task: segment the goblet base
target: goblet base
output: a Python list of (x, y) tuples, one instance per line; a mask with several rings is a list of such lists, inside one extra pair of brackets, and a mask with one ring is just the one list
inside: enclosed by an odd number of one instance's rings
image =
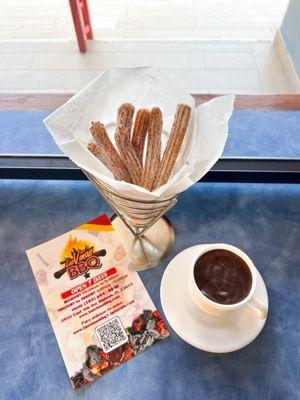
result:
[(175, 237), (174, 230), (169, 220), (165, 217), (160, 218), (159, 220), (140, 237), (135, 237), (132, 233), (126, 226), (119, 216), (115, 214), (110, 218), (113, 226), (119, 235), (125, 248), (131, 259), (131, 268), (137, 271), (146, 270), (157, 266), (164, 257), (171, 249), (174, 243)]

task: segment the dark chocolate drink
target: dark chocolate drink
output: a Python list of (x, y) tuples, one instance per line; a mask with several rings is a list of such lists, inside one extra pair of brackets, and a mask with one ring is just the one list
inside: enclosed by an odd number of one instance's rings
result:
[(239, 302), (246, 298), (250, 291), (252, 284), (252, 276), (249, 268), (244, 260), (234, 253), (227, 250), (217, 249), (204, 253), (197, 261), (194, 267), (194, 276), (197, 286), (208, 299), (221, 304), (234, 304)]

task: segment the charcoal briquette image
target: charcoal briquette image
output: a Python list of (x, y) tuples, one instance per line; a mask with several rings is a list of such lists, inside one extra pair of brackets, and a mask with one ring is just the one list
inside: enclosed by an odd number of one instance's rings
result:
[(158, 311), (145, 310), (133, 321), (131, 326), (125, 329), (128, 337), (128, 342), (121, 345), (108, 353), (105, 353), (101, 347), (96, 345), (91, 345), (86, 348), (86, 357), (85, 362), (81, 370), (73, 376), (71, 378), (74, 390), (78, 390), (84, 385), (88, 384), (112, 369), (137, 355), (140, 354), (155, 343), (169, 336), (169, 333)]

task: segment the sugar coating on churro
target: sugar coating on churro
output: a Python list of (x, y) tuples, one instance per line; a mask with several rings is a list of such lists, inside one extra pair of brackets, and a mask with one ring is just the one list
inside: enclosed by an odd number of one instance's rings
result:
[[(96, 157), (110, 170), (111, 170), (110, 159), (108, 155), (104, 150), (103, 152), (103, 148), (94, 143), (89, 143), (87, 147), (88, 150)], [(115, 173), (114, 176), (116, 179)]]
[(130, 141), (126, 127), (120, 127), (116, 129), (115, 137), (115, 141), (119, 151), (122, 162), (126, 165), (128, 171), (133, 183), (139, 185), (141, 180), (142, 172), (142, 166), (136, 153), (133, 146)]
[(126, 166), (122, 161), (120, 156), (111, 141), (103, 124), (99, 122), (93, 122), (90, 129), (92, 135), (96, 143), (97, 147), (91, 145), (90, 143), (88, 146), (88, 150), (92, 152), (114, 175), (115, 179), (119, 180), (123, 180), (127, 182), (132, 182), (131, 178)]
[(137, 111), (134, 124), (131, 142), (142, 165), (143, 165), (143, 159), (144, 147), (148, 128), (150, 119), (150, 112), (146, 109), (141, 109)]
[(191, 107), (187, 105), (183, 104), (178, 104), (174, 118), (173, 124), (168, 141), (167, 145), (164, 152), (157, 177), (153, 186), (153, 190), (161, 186), (166, 183), (169, 179), (171, 175), (178, 155), (184, 138), (187, 130), (191, 114)]
[(162, 131), (163, 121), (161, 110), (157, 107), (155, 107), (151, 110), (148, 131), (148, 135), (147, 150), (145, 164), (142, 177), (141, 186), (151, 191), (158, 173), (160, 164), (161, 142), (161, 135)]
[(117, 117), (117, 128), (123, 127), (127, 129), (127, 132), (130, 138), (131, 129), (132, 127), (133, 119), (135, 108), (131, 103), (124, 103), (118, 108)]
[[(185, 104), (178, 104), (176, 110), (172, 127), (167, 144), (161, 160), (161, 138), (163, 123), (163, 119), (161, 111), (158, 107), (153, 107), (150, 113), (147, 109), (141, 109), (137, 112), (133, 127), (132, 138), (131, 133), (135, 107), (129, 103), (124, 103), (118, 108), (117, 121), (117, 125), (115, 136), (116, 149), (112, 143), (103, 124), (99, 122), (92, 123), (90, 130), (95, 142), (88, 145), (88, 150), (102, 162), (113, 174), (115, 179), (122, 180), (139, 185), (151, 191), (155, 190), (166, 183), (169, 179), (172, 173), (188, 127), (191, 114), (191, 107)], [(143, 154), (146, 141), (147, 136), (147, 145), (144, 169), (143, 168)]]

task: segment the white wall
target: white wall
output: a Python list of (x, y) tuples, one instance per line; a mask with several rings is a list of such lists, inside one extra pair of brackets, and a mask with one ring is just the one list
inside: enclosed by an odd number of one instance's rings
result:
[(300, 76), (300, 0), (290, 0), (283, 22), (280, 29), (281, 34), (284, 41), (289, 54), (293, 62), (295, 68), (299, 78)]

